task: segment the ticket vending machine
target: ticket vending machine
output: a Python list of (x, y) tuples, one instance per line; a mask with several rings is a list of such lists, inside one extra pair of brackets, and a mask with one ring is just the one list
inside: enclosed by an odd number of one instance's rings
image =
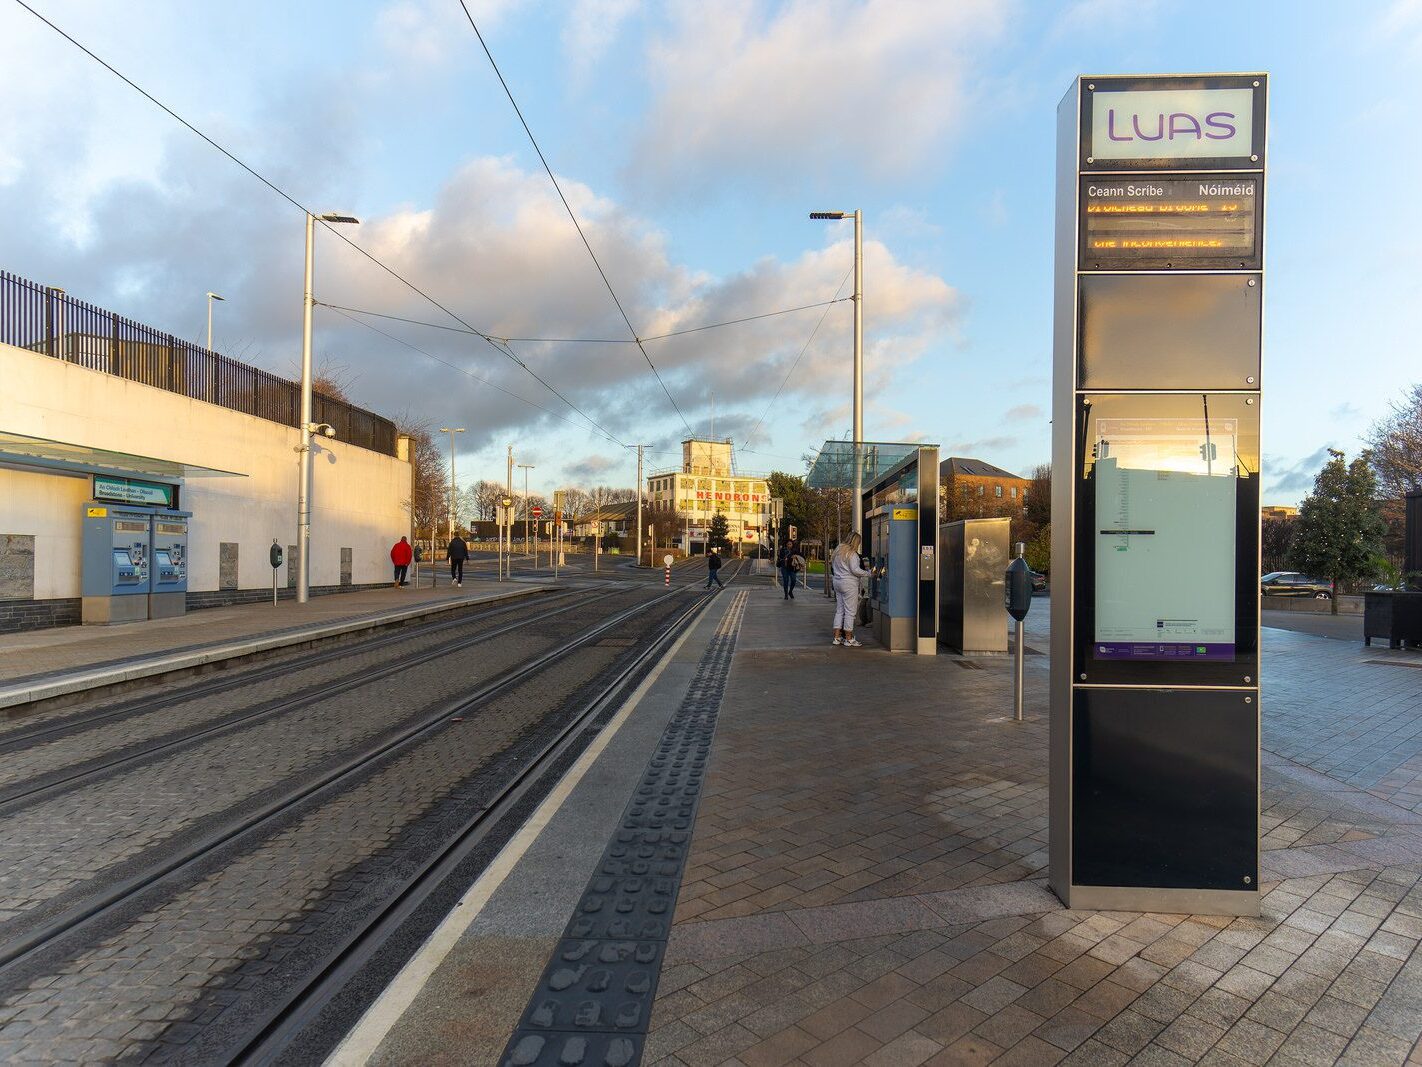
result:
[(81, 616), (83, 624), (105, 624), (144, 620), (148, 618), (152, 560), (151, 526), (154, 508), (98, 502), (84, 504), (81, 556)]
[[(861, 498), (865, 537), (861, 549), (870, 571), (869, 590), (870, 623), (879, 642), (890, 651), (936, 655), (939, 610), (937, 549), (938, 447), (933, 445), (914, 445), (897, 463), (865, 481)], [(880, 446), (869, 444), (861, 447), (870, 452)]]
[(158, 510), (152, 515), (152, 552), (151, 585), (148, 604), (148, 617), (154, 619), (180, 616), (186, 613), (188, 532), (191, 513), (171, 510)]
[(1053, 502), (1049, 847), (1051, 888), (1071, 908), (1253, 915), (1259, 911), (1259, 493), (1266, 79), (1264, 74), (1144, 77), (1080, 77), (1059, 106), (1053, 405)]
[(866, 514), (865, 521), (870, 534), (870, 599), (875, 637), (889, 651), (917, 651), (917, 602), (918, 506), (883, 505)]

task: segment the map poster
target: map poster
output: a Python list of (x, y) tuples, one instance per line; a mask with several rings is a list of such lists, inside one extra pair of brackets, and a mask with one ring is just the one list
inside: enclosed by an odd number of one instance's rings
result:
[(1096, 659), (1167, 661), (1181, 660), (1228, 661), (1235, 656), (1236, 419), (1183, 418), (1099, 419), (1096, 425), (1094, 478), (1096, 583), (1094, 654)]

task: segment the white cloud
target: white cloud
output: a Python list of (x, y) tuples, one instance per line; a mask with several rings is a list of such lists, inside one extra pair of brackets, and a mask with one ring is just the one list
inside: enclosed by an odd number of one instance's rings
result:
[(616, 39), (625, 21), (641, 7), (641, 0), (573, 0), (564, 27), (562, 39), (564, 49), (571, 61), (574, 76), (581, 79), (597, 63)]
[(725, 187), (730, 177), (783, 179), (787, 167), (803, 178), (829, 166), (880, 175), (904, 175), (940, 144), (962, 120), (970, 96), (966, 83), (974, 51), (995, 37), (1004, 23), (1006, 6), (996, 0), (919, 0), (791, 0), (771, 13), (758, 0), (726, 0), (713, 6), (685, 0), (674, 10), (672, 30), (649, 48), (650, 74), (658, 94), (648, 114), (629, 176), (660, 188), (693, 191)]
[[(457, 0), (394, 0), (378, 12), (375, 19), (376, 37), (392, 56), (414, 71), (436, 66), (479, 45)], [(466, 0), (473, 18), (485, 34), (513, 10), (521, 6), (525, 0)]]

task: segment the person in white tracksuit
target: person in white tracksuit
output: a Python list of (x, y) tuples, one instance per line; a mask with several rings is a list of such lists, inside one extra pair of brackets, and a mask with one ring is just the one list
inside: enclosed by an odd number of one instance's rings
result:
[(854, 636), (854, 628), (860, 593), (860, 579), (869, 573), (863, 568), (859, 554), (861, 539), (859, 533), (851, 533), (849, 537), (836, 548), (832, 556), (830, 571), (836, 598), (833, 644), (859, 648), (861, 644)]

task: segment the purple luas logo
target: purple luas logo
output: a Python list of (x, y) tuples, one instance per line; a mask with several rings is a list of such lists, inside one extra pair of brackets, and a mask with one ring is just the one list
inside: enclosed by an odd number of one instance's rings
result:
[(1148, 141), (1174, 140), (1178, 137), (1206, 138), (1214, 140), (1231, 140), (1239, 132), (1235, 114), (1231, 111), (1216, 111), (1200, 116), (1188, 112), (1156, 113), (1153, 124), (1148, 116), (1143, 124), (1140, 112), (1132, 111), (1129, 120), (1118, 118), (1116, 108), (1107, 108), (1107, 135), (1111, 141), (1131, 141), (1136, 139)]
[(1252, 150), (1253, 88), (1120, 91), (1103, 91), (1092, 94), (1092, 118), (1091, 155), (1095, 160), (1191, 157), (1250, 157)]

